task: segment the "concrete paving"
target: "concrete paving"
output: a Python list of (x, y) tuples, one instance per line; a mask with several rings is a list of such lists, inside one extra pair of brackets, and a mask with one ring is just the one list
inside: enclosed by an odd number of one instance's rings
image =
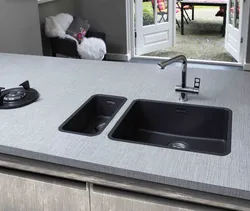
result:
[[(223, 17), (216, 17), (215, 15), (219, 9), (218, 7), (204, 7), (202, 8), (195, 8), (195, 19), (184, 25), (184, 35), (181, 36), (180, 29), (176, 24), (176, 42), (175, 46), (170, 48), (159, 51), (154, 52), (146, 55), (166, 57), (172, 57), (179, 54), (184, 54), (190, 59), (207, 60), (222, 61), (231, 62), (235, 62), (234, 58), (228, 53), (224, 47), (224, 43), (225, 39), (220, 32), (223, 21)], [(179, 12), (176, 17), (180, 24), (181, 16)], [(188, 13), (191, 18), (191, 11), (188, 11)]]

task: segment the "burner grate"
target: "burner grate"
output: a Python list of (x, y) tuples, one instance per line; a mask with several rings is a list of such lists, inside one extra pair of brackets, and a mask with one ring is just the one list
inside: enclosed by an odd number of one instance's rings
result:
[(8, 109), (21, 107), (29, 104), (37, 100), (39, 96), (39, 93), (34, 89), (30, 88), (29, 81), (26, 81), (19, 85), (20, 87), (9, 89), (1, 88), (0, 86), (0, 109)]

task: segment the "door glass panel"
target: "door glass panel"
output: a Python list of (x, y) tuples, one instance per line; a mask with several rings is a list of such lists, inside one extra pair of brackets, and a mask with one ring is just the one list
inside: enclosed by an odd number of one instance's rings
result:
[(236, 0), (230, 0), (229, 3), (229, 11), (230, 9), (229, 14), (229, 23), (233, 25), (234, 21), (234, 1)]
[(143, 8), (143, 26), (151, 25), (159, 23), (168, 22), (168, 0), (142, 0)]
[(240, 5), (239, 1), (241, 0), (236, 0), (235, 11), (235, 28), (237, 28), (238, 30), (239, 26), (239, 17), (240, 9)]
[(157, 1), (157, 19), (158, 23), (167, 22), (168, 22), (168, 0), (154, 0)]
[(155, 9), (154, 9), (157, 5), (154, 4), (155, 1), (158, 1), (156, 0), (142, 0), (143, 8), (142, 7), (143, 11), (143, 26), (151, 25), (155, 24)]

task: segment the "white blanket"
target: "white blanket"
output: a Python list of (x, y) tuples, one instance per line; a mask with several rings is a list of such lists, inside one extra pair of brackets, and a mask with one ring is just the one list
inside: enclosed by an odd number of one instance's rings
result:
[(63, 39), (67, 38), (70, 39), (74, 40), (76, 42), (77, 46), (78, 53), (82, 59), (102, 60), (107, 52), (106, 50), (106, 46), (105, 42), (101, 39), (92, 37), (90, 38), (84, 38), (80, 45), (77, 40), (73, 37), (67, 34), (66, 35), (66, 31), (70, 25), (73, 21), (73, 17), (71, 15), (62, 13), (55, 16), (51, 16), (47, 18), (46, 17), (45, 26), (45, 32), (47, 37), (59, 37)]

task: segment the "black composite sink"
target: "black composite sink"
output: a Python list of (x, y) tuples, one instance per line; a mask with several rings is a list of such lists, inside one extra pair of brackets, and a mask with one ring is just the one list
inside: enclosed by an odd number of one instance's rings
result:
[(101, 133), (126, 101), (126, 98), (118, 96), (100, 95), (94, 95), (66, 120), (59, 128), (60, 131), (65, 132), (74, 133), (91, 136), (97, 135)]
[(226, 108), (222, 108), (184, 104), (145, 100), (135, 100), (130, 106), (122, 117), (118, 122), (108, 136), (113, 140), (131, 142), (175, 149), (192, 151), (197, 152), (211, 154), (221, 155), (221, 156), (229, 154), (231, 150), (231, 138), (232, 116), (232, 111)]

